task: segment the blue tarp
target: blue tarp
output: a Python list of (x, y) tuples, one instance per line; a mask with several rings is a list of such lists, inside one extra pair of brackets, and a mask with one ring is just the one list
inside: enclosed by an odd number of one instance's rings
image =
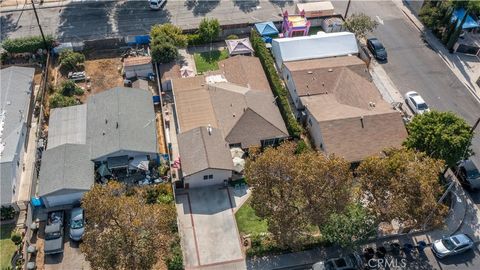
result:
[(279, 32), (275, 26), (273, 22), (264, 22), (255, 24), (256, 29), (262, 36), (277, 35)]
[(31, 204), (35, 207), (39, 207), (43, 205), (43, 203), (41, 199), (39, 198), (32, 197), (31, 200)]
[[(457, 23), (456, 27), (460, 26), (460, 24), (465, 14), (465, 9), (461, 8), (454, 11), (451, 18), (451, 22), (453, 22), (457, 19)], [(467, 15), (467, 18), (465, 22), (462, 27), (462, 29), (468, 29), (475, 28), (479, 27), (479, 24), (469, 15)]]

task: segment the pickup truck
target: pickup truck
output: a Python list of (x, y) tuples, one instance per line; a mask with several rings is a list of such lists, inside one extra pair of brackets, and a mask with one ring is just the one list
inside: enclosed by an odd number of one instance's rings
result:
[(46, 255), (51, 254), (63, 253), (63, 240), (64, 230), (63, 226), (64, 220), (64, 211), (55, 211), (53, 212), (49, 212), (48, 215), (47, 224), (45, 228), (45, 233), (44, 252)]

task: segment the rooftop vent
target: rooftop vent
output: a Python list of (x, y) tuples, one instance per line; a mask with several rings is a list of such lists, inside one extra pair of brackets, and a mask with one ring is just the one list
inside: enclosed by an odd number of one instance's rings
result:
[(328, 72), (333, 72), (333, 70), (334, 69), (330, 68), (329, 67)]
[(311, 71), (306, 72), (309, 74), (313, 74), (313, 72)]
[(210, 124), (208, 124), (207, 130), (210, 136), (212, 133), (212, 128)]

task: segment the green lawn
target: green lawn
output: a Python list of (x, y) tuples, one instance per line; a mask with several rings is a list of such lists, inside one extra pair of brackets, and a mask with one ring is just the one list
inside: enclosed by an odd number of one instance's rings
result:
[(10, 239), (11, 233), (14, 228), (15, 228), (15, 224), (10, 224), (6, 225), (1, 225), (0, 230), (0, 248), (1, 252), (0, 259), (0, 269), (5, 269), (11, 266), (10, 264), (11, 262), (12, 257), (16, 249), (16, 247), (12, 241)]
[(195, 53), (194, 55), (194, 59), (197, 71), (197, 73), (202, 73), (207, 71), (218, 70), (218, 61), (228, 58), (228, 50), (223, 50), (221, 51), (216, 50), (209, 52)]
[(313, 26), (315, 27), (310, 27), (309, 31), (309, 35), (315, 35), (318, 33), (316, 32), (323, 31), (324, 31), (322, 27), (320, 26)]
[(250, 200), (247, 200), (237, 212), (235, 215), (238, 228), (240, 233), (245, 234), (251, 234), (268, 233), (268, 227), (267, 220), (263, 220), (256, 215), (254, 210), (250, 204)]

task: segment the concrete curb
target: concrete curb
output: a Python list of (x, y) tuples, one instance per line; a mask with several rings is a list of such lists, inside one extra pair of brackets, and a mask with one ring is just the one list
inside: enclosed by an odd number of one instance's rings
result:
[[(464, 200), (463, 198), (462, 202), (464, 205), (465, 210), (462, 217), (461, 222), (459, 224), (449, 235), (452, 235), (458, 232), (463, 225), (464, 223), (465, 218), (467, 214), (467, 199), (470, 199), (466, 197), (468, 196), (465, 192), (464, 194)], [(458, 198), (460, 198), (458, 194), (455, 192), (452, 193)]]
[[(430, 46), (442, 59), (446, 63), (448, 67), (460, 81), (480, 104), (480, 98), (479, 94), (477, 94), (475, 90), (470, 87), (465, 81), (464, 83), (465, 78), (460, 78), (450, 66), (444, 58), (449, 58), (441, 52), (437, 47), (430, 39), (428, 35), (430, 30), (423, 25), (419, 20), (417, 23), (418, 17), (417, 19), (408, 6), (409, 5), (405, 6), (404, 2), (396, 4), (397, 6), (402, 12), (412, 23), (418, 31), (424, 34), (424, 39)], [(414, 15), (415, 19), (411, 17)], [(404, 9), (408, 9), (408, 12)], [(398, 2), (397, 0), (393, 2)]]
[[(77, 1), (65, 0), (67, 1), (63, 1), (55, 2), (45, 3), (41, 5), (37, 4), (35, 6), (37, 10), (42, 9), (54, 8), (63, 7), (69, 5), (78, 5), (86, 3), (100, 3), (115, 2), (115, 0), (90, 1)], [(0, 14), (12, 12), (20, 12), (24, 11), (33, 10), (33, 8), (31, 4), (22, 4), (24, 5), (14, 6), (10, 6), (2, 7)]]

